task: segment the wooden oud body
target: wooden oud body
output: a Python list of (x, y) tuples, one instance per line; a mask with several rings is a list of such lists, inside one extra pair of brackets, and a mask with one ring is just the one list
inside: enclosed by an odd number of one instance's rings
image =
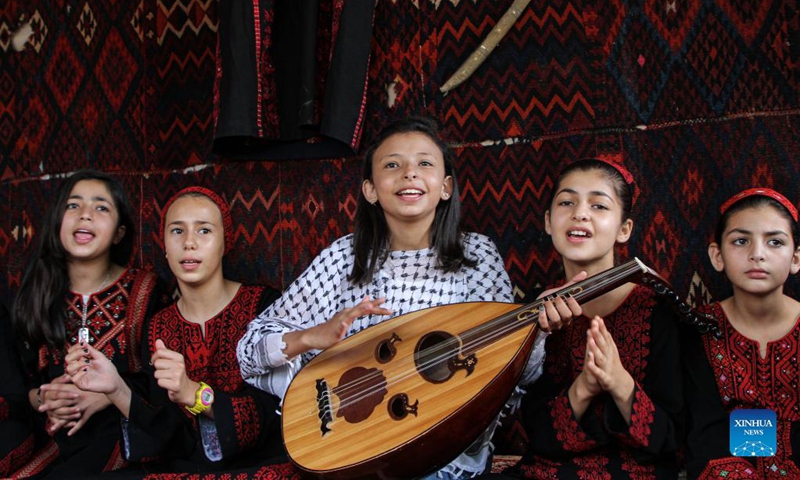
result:
[(317, 356), (298, 373), (285, 395), (282, 411), (282, 427), (285, 446), (292, 461), (308, 473), (331, 478), (400, 478), (417, 476), (445, 465), (465, 450), (494, 420), (516, 385), (527, 361), (533, 341), (535, 322), (507, 329), (488, 342), (474, 342), (475, 335), (461, 335), (467, 331), (485, 333), (487, 321), (520, 308), (516, 303), (471, 302), (429, 308), (393, 318), (350, 337)]

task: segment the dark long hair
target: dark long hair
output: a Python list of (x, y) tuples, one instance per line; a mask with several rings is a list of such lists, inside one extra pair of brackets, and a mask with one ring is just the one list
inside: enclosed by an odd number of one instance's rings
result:
[[(397, 120), (384, 127), (366, 151), (363, 161), (362, 180), (373, 180), (373, 157), (377, 149), (390, 137), (397, 134), (417, 132), (428, 136), (440, 150), (444, 159), (445, 175), (452, 177), (452, 195), (448, 201), (440, 201), (437, 205), (431, 233), (430, 243), (436, 254), (438, 267), (447, 272), (455, 271), (464, 266), (472, 267), (478, 264), (476, 260), (465, 257), (460, 220), (460, 209), (459, 190), (454, 165), (454, 154), (448, 145), (440, 139), (436, 123), (430, 118), (419, 116), (412, 116)], [(386, 257), (391, 240), (390, 233), (383, 210), (378, 203), (374, 205), (368, 202), (362, 191), (358, 197), (354, 231), (354, 266), (348, 278), (352, 283), (365, 283), (371, 281), (376, 270)]]
[(67, 265), (67, 254), (60, 240), (61, 225), (70, 193), (77, 183), (84, 180), (97, 180), (103, 182), (108, 189), (118, 213), (118, 227), (125, 226), (125, 234), (121, 241), (111, 246), (110, 253), (111, 262), (125, 267), (129, 264), (132, 254), (135, 235), (131, 204), (126, 193), (118, 180), (104, 173), (92, 170), (84, 170), (71, 175), (58, 187), (54, 199), (45, 215), (34, 251), (25, 269), (20, 288), (12, 309), (12, 322), (17, 336), (30, 344), (32, 348), (43, 345), (53, 348), (62, 348), (66, 342), (65, 322), (67, 317), (64, 299), (70, 288)]

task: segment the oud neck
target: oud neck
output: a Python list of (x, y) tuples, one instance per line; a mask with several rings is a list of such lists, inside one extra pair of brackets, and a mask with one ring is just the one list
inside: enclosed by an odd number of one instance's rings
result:
[[(547, 298), (557, 295), (562, 296), (568, 294), (581, 304), (588, 302), (629, 282), (639, 280), (641, 276), (648, 272), (649, 268), (645, 265), (637, 258), (633, 259), (623, 264), (604, 271), (590, 277), (585, 280), (578, 283), (561, 289)], [(539, 303), (543, 303), (545, 299), (541, 299)]]
[(470, 353), (504, 336), (521, 328), (538, 323), (539, 310), (548, 299), (569, 294), (579, 303), (585, 303), (631, 281), (636, 282), (646, 275), (657, 275), (636, 258), (626, 263), (599, 273), (580, 282), (563, 288), (550, 295), (495, 318), (485, 324), (470, 329), (460, 334), (464, 345), (463, 352)]
[(580, 282), (566, 287), (523, 307), (521, 310), (530, 313), (536, 313), (536, 315), (526, 315), (518, 319), (532, 323), (538, 321), (538, 310), (546, 301), (558, 296), (562, 297), (568, 294), (574, 298), (579, 304), (584, 304), (629, 282), (636, 282), (644, 275), (653, 273), (647, 266), (636, 257), (623, 264), (599, 273)]
[(684, 322), (695, 325), (702, 331), (713, 331), (716, 336), (720, 334), (713, 319), (699, 313), (679, 298), (674, 292), (668, 282), (638, 259), (635, 258), (621, 265), (599, 273), (580, 282), (563, 288), (545, 297), (506, 313), (483, 324), (461, 333), (464, 352), (473, 352), (494, 341), (521, 328), (533, 325), (535, 330), (539, 315), (539, 311), (546, 301), (557, 296), (571, 295), (579, 304), (584, 304), (629, 282), (646, 285), (653, 289), (657, 294), (668, 299)]

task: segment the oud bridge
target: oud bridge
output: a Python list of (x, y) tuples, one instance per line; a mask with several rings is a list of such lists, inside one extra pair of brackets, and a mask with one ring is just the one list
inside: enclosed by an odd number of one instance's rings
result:
[(331, 430), (329, 426), (333, 419), (330, 397), (330, 393), (328, 389), (327, 382), (323, 379), (316, 379), (316, 389), (317, 391), (316, 398), (318, 410), (318, 417), (320, 421), (320, 426), (321, 434), (323, 437)]

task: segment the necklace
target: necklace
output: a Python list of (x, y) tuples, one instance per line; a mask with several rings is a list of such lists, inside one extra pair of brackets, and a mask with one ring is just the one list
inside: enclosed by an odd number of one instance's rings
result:
[(112, 270), (110, 266), (103, 281), (98, 288), (91, 293), (87, 295), (83, 302), (81, 318), (81, 325), (78, 331), (78, 343), (80, 344), (84, 342), (89, 344), (89, 330), (87, 323), (89, 299), (95, 293), (102, 290), (106, 285), (110, 279)]

